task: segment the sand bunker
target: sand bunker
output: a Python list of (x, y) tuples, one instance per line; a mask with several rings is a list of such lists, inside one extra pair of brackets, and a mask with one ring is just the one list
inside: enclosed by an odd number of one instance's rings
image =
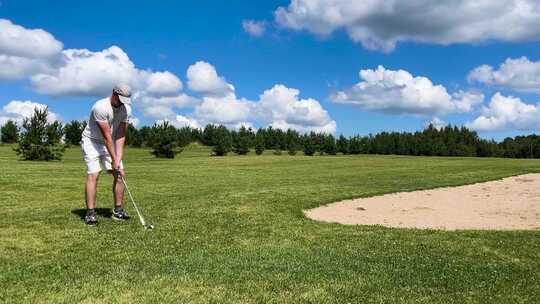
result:
[(315, 220), (352, 225), (381, 225), (389, 227), (450, 230), (473, 229), (484, 230), (488, 229), (499, 230), (540, 230), (540, 174), (528, 174), (484, 183), (455, 187), (441, 188), (430, 190), (397, 193), (374, 197), (350, 200), (334, 203), (305, 211), (306, 216)]

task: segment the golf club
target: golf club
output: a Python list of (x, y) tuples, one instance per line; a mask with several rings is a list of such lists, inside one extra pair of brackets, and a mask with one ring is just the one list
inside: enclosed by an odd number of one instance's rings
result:
[(145, 229), (150, 230), (154, 228), (155, 227), (151, 224), (146, 224), (145, 220), (143, 216), (140, 212), (135, 202), (127, 184), (123, 176), (120, 175), (120, 177), (125, 186), (126, 190), (137, 213), (141, 224)]

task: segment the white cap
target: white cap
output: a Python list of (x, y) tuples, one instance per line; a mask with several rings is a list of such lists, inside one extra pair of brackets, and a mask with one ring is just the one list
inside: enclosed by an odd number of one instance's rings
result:
[(124, 104), (131, 104), (131, 89), (129, 85), (125, 84), (118, 84), (113, 88), (113, 92), (117, 94), (118, 94), (120, 101)]

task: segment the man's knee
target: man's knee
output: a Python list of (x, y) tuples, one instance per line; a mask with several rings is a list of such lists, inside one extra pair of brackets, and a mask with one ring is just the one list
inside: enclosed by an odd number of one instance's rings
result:
[(100, 174), (99, 170), (98, 172), (90, 173), (87, 174), (87, 181), (94, 182), (96, 182), (98, 179)]

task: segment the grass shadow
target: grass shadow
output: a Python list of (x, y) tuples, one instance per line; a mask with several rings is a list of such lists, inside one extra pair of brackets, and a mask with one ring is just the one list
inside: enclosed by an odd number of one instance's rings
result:
[[(109, 218), (113, 215), (112, 214), (111, 209), (107, 208), (96, 208), (95, 210), (97, 215), (102, 217)], [(79, 219), (84, 219), (84, 218), (86, 214), (86, 209), (74, 209), (70, 212), (75, 215), (76, 215), (81, 218)]]

